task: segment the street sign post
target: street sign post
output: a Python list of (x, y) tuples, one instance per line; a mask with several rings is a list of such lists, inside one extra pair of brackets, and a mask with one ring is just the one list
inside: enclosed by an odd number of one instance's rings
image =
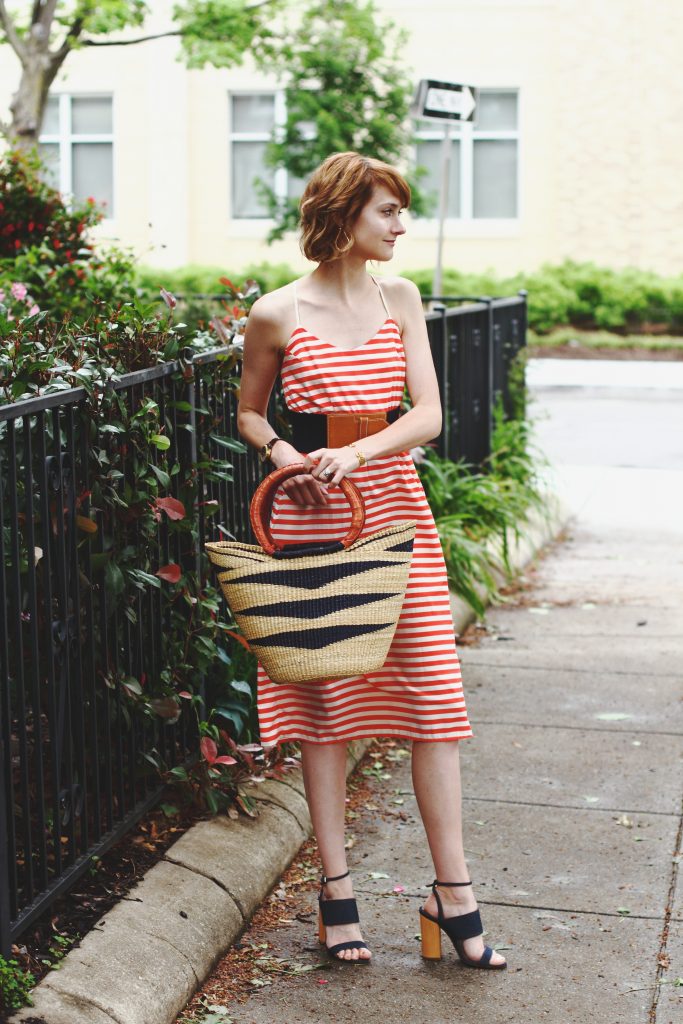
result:
[(451, 151), (451, 140), (450, 129), (453, 122), (462, 123), (473, 120), (476, 109), (476, 88), (471, 86), (423, 78), (418, 84), (413, 102), (412, 115), (417, 118), (444, 121), (444, 134), (442, 144), (438, 235), (436, 264), (433, 282), (433, 295), (440, 296), (442, 289), (442, 259), (445, 221), (447, 214)]

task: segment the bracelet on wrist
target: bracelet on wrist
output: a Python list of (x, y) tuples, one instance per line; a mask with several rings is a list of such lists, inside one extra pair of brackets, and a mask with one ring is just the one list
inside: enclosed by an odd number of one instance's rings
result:
[(363, 452), (355, 447), (355, 442), (352, 442), (347, 445), (352, 448), (357, 457), (359, 464), (359, 468), (367, 464), (367, 460)]

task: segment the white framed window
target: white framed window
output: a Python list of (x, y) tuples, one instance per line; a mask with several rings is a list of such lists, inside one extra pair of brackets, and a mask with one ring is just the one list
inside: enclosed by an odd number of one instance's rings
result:
[[(479, 89), (475, 123), (466, 123), (452, 128), (448, 203), (447, 218), (466, 222), (492, 220), (516, 221), (519, 215), (519, 97), (517, 89)], [(428, 168), (428, 173), (421, 181), (421, 189), (438, 197), (429, 218), (437, 218), (441, 173), (442, 126), (434, 121), (420, 120), (416, 126), (415, 162)]]
[(231, 192), (229, 209), (232, 219), (249, 220), (268, 220), (268, 210), (254, 186), (255, 179), (262, 179), (280, 198), (300, 196), (305, 183), (282, 168), (274, 169), (265, 164), (266, 147), (276, 131), (284, 126), (286, 118), (285, 93), (279, 90), (246, 91), (232, 91), (229, 96), (229, 135)]
[(46, 165), (48, 181), (65, 196), (72, 196), (81, 203), (91, 196), (99, 205), (103, 205), (106, 218), (114, 218), (113, 150), (113, 101), (111, 95), (80, 95), (56, 94), (48, 97), (44, 118), (39, 137), (39, 152)]

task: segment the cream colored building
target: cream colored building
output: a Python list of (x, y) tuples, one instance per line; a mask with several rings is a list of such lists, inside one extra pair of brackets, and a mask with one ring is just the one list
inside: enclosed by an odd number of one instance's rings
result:
[[(674, 275), (683, 267), (683, 2), (677, 0), (422, 0), (377, 0), (377, 6), (410, 34), (403, 57), (414, 78), (437, 78), (474, 85), (481, 91), (477, 122), (459, 129), (453, 144), (451, 204), (446, 224), (445, 265), (509, 273), (570, 257), (616, 267), (632, 265)], [(170, 38), (122, 48), (86, 49), (70, 55), (55, 83), (41, 139), (62, 189), (107, 200), (110, 214), (98, 233), (133, 247), (143, 263), (172, 267), (187, 263), (214, 264), (238, 271), (252, 261), (287, 261), (302, 270), (306, 267), (294, 236), (267, 247), (267, 226), (250, 184), (272, 126), (284, 113), (278, 83), (255, 72), (249, 61), (235, 70), (187, 70), (177, 59), (177, 42)], [(400, 241), (391, 267), (397, 271), (433, 266), (437, 220), (407, 218), (408, 234)], [(7, 45), (0, 50), (0, 104), (5, 112), (18, 78), (19, 66)], [(437, 169), (441, 128), (429, 126), (420, 139), (415, 157)], [(171, 0), (156, 0), (145, 33), (170, 27)], [(283, 173), (274, 184), (281, 190), (289, 188)]]

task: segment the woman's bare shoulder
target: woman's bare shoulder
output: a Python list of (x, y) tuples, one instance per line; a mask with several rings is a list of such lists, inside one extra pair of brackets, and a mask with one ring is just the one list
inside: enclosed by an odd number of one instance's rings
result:
[(417, 285), (412, 281), (406, 278), (398, 276), (387, 276), (380, 279), (390, 311), (400, 323), (406, 318), (415, 313), (416, 309), (421, 308), (422, 299)]
[(262, 295), (254, 303), (248, 315), (263, 324), (274, 324), (286, 322), (293, 306), (294, 299), (293, 294), (293, 285), (290, 283)]
[(256, 336), (272, 348), (281, 351), (285, 348), (293, 330), (295, 318), (294, 311), (294, 296), (292, 282), (261, 296), (255, 301), (250, 311), (247, 326), (247, 337)]

